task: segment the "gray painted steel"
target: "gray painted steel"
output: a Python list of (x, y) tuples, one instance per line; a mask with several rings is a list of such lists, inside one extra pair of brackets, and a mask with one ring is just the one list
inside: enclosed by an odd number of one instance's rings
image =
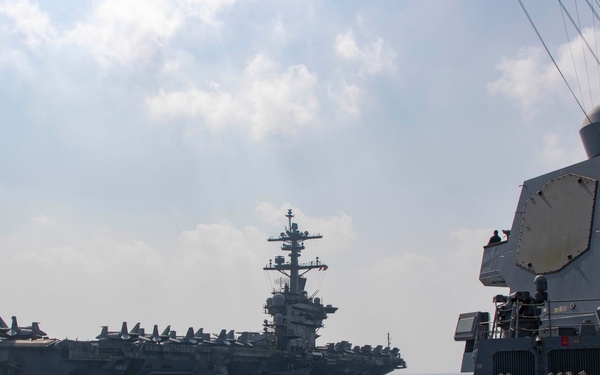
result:
[[(528, 180), (523, 183), (513, 222), (505, 241), (484, 246), (479, 279), (486, 286), (510, 287), (509, 296), (497, 295), (494, 299), (496, 307), (489, 322), (481, 311), (460, 315), (454, 340), (466, 342), (461, 371), (473, 371), (475, 375), (521, 374), (528, 375), (568, 373), (577, 374), (600, 374), (600, 220), (597, 185), (600, 175), (600, 107), (595, 107), (584, 121), (580, 134), (587, 153), (590, 159)], [(469, 323), (474, 315), (481, 321), (470, 329)]]

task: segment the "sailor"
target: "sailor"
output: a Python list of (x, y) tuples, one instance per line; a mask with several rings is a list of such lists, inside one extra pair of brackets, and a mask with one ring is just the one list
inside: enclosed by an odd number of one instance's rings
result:
[(498, 230), (494, 230), (494, 234), (490, 239), (488, 243), (489, 244), (491, 244), (501, 242), (501, 238), (498, 234)]

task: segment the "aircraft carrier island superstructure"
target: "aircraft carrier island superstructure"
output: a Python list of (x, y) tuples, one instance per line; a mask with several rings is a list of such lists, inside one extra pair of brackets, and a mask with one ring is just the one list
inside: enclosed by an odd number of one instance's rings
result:
[(493, 299), (495, 310), (492, 314), (480, 311), (461, 314), (455, 331), (454, 340), (465, 342), (461, 371), (478, 375), (489, 374), (536, 375), (561, 374), (600, 375), (600, 207), (598, 196), (598, 181), (600, 177), (600, 105), (588, 113), (579, 132), (589, 160), (588, 160), (524, 181), (511, 230), (504, 230), (506, 240), (488, 244), (484, 247), (479, 279), (484, 286), (510, 287), (509, 295), (496, 295)]
[(289, 261), (278, 255), (263, 268), (267, 271), (276, 271), (283, 274), (279, 288), (266, 300), (265, 311), (272, 318), (264, 321), (262, 332), (237, 332), (223, 330), (217, 335), (206, 334), (202, 328), (195, 330), (190, 326), (185, 335), (180, 336), (168, 326), (161, 331), (155, 324), (150, 334), (138, 323), (129, 330), (125, 321), (119, 331), (110, 331), (105, 326), (95, 340), (86, 341), (50, 339), (40, 328), (38, 322), (26, 327), (19, 326), (14, 316), (10, 328), (0, 317), (0, 375), (115, 375), (119, 374), (136, 375), (255, 375), (278, 374), (321, 375), (338, 374), (361, 375), (381, 375), (407, 367), (397, 348), (366, 345), (353, 347), (346, 340), (317, 347), (318, 330), (323, 327), (323, 320), (336, 311), (336, 307), (322, 304), (318, 297), (309, 296), (305, 289), (307, 272), (314, 269), (328, 269), (319, 259), (303, 264), (298, 262), (306, 240), (323, 237), (299, 231), (297, 224), (292, 222), (293, 214), (291, 209), (287, 214), (288, 224), (283, 233), (267, 241), (282, 242), (281, 250), (289, 253)]

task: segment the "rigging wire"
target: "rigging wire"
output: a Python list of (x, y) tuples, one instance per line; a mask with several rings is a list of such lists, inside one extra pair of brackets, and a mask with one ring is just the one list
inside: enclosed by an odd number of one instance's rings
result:
[[(600, 17), (599, 15), (592, 4), (591, 4), (589, 0), (585, 0), (585, 1), (592, 12), (593, 15), (596, 20), (600, 21)], [(595, 0), (596, 5), (600, 8), (600, 4), (599, 0)], [(594, 25), (595, 27), (595, 23), (594, 21)]]
[(577, 85), (579, 90), (579, 94), (583, 102), (583, 97), (582, 88), (580, 82), (579, 75), (576, 62), (575, 61), (574, 55), (571, 43), (570, 42), (570, 38), (565, 18), (564, 11), (561, 10), (561, 15), (563, 22), (563, 24), (565, 31), (567, 42), (569, 49), (573, 66), (576, 78)]
[[(591, 85), (587, 60), (583, 43), (581, 43), (582, 53), (584, 60), (585, 70), (587, 81), (588, 88), (590, 99), (590, 104), (593, 108), (594, 107), (594, 103), (591, 89)], [(577, 22), (580, 30), (581, 28), (582, 30), (581, 26), (580, 15), (577, 3), (577, 1), (575, 1), (575, 7), (577, 15)], [(582, 102), (583, 100), (583, 94), (582, 96)], [(580, 37), (583, 39), (583, 36)], [(591, 46), (590, 49), (591, 51)]]
[(529, 21), (546, 51), (563, 80), (567, 86), (573, 97), (584, 114), (587, 119), (592, 123), (591, 119), (588, 116), (585, 110), (576, 96), (561, 70), (555, 60), (548, 48), (542, 37), (529, 14), (526, 9), (522, 1), (523, 0), (518, 0), (519, 3)]
[[(593, 5), (593, 4), (590, 3), (589, 0), (585, 0), (594, 15), (596, 20), (600, 21), (600, 17), (596, 11)], [(600, 3), (599, 0), (595, 0), (597, 6), (600, 7)]]
[(573, 26), (577, 31), (580, 37), (583, 42), (587, 47), (590, 53), (594, 58), (596, 61), (598, 65), (600, 65), (600, 61), (598, 58), (598, 56), (591, 47), (587, 40), (584, 36), (582, 32), (580, 27), (576, 24), (570, 14), (567, 10), (562, 1), (563, 0), (558, 0), (558, 2), (561, 7), (564, 11), (570, 20)]
[(561, 7), (565, 12), (569, 18), (572, 24), (577, 31), (583, 41), (587, 47), (589, 51), (595, 59), (598, 65), (599, 64), (600, 66), (600, 61), (587, 41), (583, 35), (583, 34), (580, 29), (574, 21), (570, 14), (566, 9), (563, 4), (561, 0), (558, 0), (559, 3)]
[[(592, 20), (593, 27), (594, 33), (594, 37), (595, 49), (597, 56), (598, 54), (598, 42), (596, 28), (596, 21), (600, 21), (600, 17), (596, 11), (593, 4), (588, 0), (584, 0), (592, 12), (593, 15)], [(596, 64), (597, 72), (597, 77), (599, 77), (598, 81), (599, 89), (600, 92), (600, 65)], [(600, 0), (595, 0), (598, 7), (600, 7), (600, 3), (597, 2)]]

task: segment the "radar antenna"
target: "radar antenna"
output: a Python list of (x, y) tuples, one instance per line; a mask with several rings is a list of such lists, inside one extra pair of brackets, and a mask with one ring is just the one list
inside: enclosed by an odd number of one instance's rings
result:
[(311, 234), (307, 231), (303, 232), (298, 229), (298, 224), (291, 221), (294, 216), (292, 209), (288, 209), (288, 213), (284, 216), (287, 217), (289, 226), (285, 228), (285, 232), (282, 232), (279, 237), (272, 237), (267, 240), (270, 242), (283, 242), (280, 250), (289, 251), (290, 262), (285, 263), (282, 255), (275, 258), (275, 264), (269, 262), (269, 265), (263, 268), (265, 270), (276, 270), (289, 277), (290, 281), (289, 292), (296, 294), (303, 290), (305, 279), (301, 277), (300, 271), (305, 269), (305, 273), (312, 269), (318, 268), (325, 269), (328, 267), (318, 260), (305, 264), (300, 264), (298, 259), (301, 255), (301, 251), (305, 249), (304, 244), (304, 240), (317, 239), (323, 238), (321, 234)]

